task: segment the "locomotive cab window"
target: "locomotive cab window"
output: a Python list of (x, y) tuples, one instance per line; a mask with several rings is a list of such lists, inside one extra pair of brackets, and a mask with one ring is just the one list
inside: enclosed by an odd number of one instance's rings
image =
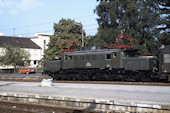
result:
[(113, 53), (113, 59), (115, 60), (117, 58), (117, 54), (115, 53)]
[(111, 58), (111, 54), (106, 54), (106, 60), (110, 60)]
[(71, 61), (72, 61), (72, 56), (68, 56), (68, 60)]
[(164, 63), (170, 63), (170, 54), (164, 54)]
[(72, 56), (69, 56), (65, 55), (64, 58), (64, 60), (71, 61), (72, 60)]
[(64, 60), (67, 60), (67, 55), (64, 55)]

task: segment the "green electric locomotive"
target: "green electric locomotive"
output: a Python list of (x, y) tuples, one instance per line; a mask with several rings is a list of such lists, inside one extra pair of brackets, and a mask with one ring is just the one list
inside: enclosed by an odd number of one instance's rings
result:
[(169, 45), (164, 48), (165, 49), (160, 50), (160, 57), (158, 58), (155, 56), (142, 56), (136, 55), (137, 50), (135, 49), (115, 49), (99, 48), (94, 46), (85, 48), (85, 47), (80, 50), (71, 52), (65, 52), (61, 54), (61, 59), (57, 60), (50, 61), (46, 61), (44, 65), (44, 74), (47, 74), (51, 76), (55, 79), (60, 80), (100, 80), (105, 81), (103, 80), (111, 81), (115, 80), (132, 81), (157, 81), (161, 79), (162, 80), (166, 80), (169, 78), (170, 74), (170, 45)]

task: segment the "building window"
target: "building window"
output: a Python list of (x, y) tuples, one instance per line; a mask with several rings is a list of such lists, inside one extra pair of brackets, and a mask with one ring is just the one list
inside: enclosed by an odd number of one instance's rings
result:
[(23, 50), (21, 50), (21, 54), (24, 55), (25, 53), (25, 51)]
[(37, 63), (36, 59), (35, 61), (34, 59), (34, 65), (38, 64)]
[(46, 40), (44, 40), (44, 51), (46, 48)]
[(34, 50), (34, 55), (37, 55), (38, 53), (38, 52), (35, 48)]
[(27, 49), (29, 56), (31, 53), (31, 52), (29, 48), (28, 51)]

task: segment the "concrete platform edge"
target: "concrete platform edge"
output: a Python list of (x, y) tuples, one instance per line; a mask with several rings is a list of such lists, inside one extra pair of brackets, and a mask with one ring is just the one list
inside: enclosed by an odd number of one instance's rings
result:
[(133, 112), (167, 112), (165, 113), (170, 112), (170, 104), (164, 104), (149, 102), (145, 102), (139, 101), (139, 102), (131, 100), (116, 100), (98, 99), (73, 97), (59, 96), (50, 96), (43, 94), (32, 94), (28, 93), (10, 92), (0, 92), (0, 101), (8, 101), (24, 103), (35, 104), (41, 105), (58, 107), (65, 108), (77, 109), (81, 110), (98, 111), (110, 111)]

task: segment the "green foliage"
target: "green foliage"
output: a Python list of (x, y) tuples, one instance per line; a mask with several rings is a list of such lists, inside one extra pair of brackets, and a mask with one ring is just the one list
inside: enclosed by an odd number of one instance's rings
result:
[[(48, 60), (58, 59), (59, 58), (59, 54), (61, 53), (63, 49), (68, 49), (72, 48), (74, 42), (77, 46), (80, 46), (81, 45), (82, 35), (82, 24), (80, 23), (75, 22), (74, 20), (69, 19), (65, 20), (67, 19), (62, 19), (58, 22), (60, 23), (54, 24), (54, 35), (50, 37), (50, 41), (48, 45), (48, 49), (45, 52), (45, 59)], [(86, 38), (85, 40), (86, 44), (88, 41)], [(84, 36), (85, 38), (85, 33), (83, 30)]]
[(95, 11), (99, 17), (97, 21), (98, 21), (99, 26), (98, 31), (96, 38), (105, 42), (109, 45), (111, 41), (115, 38), (121, 33), (124, 35), (128, 35), (138, 40), (139, 42), (137, 48), (142, 49), (141, 53), (148, 54), (153, 54), (157, 51), (153, 51), (153, 49), (158, 49), (158, 42), (156, 41), (159, 34), (159, 30), (155, 29), (156, 27), (160, 22), (160, 17), (159, 13), (157, 13), (159, 10), (158, 1), (156, 0), (155, 1), (151, 0), (106, 0), (100, 1), (100, 4), (96, 7)]
[(106, 41), (105, 43), (104, 40), (100, 38), (96, 38), (96, 36), (90, 36), (92, 37), (87, 37), (89, 38), (88, 45), (89, 46), (96, 46), (107, 45)]
[(161, 17), (160, 15), (161, 19), (161, 27), (159, 27), (159, 30), (161, 30), (161, 33), (159, 37), (158, 37), (160, 44), (170, 45), (170, 13), (169, 15), (170, 9), (170, 1), (168, 0), (159, 0), (160, 10)]
[(14, 47), (6, 45), (3, 50), (4, 52), (2, 56), (0, 56), (0, 61), (1, 65), (8, 66), (14, 66), (16, 68), (18, 66), (23, 66), (27, 64), (26, 60), (27, 61), (29, 57), (29, 56), (27, 52), (23, 50), (22, 50), (18, 47)]

